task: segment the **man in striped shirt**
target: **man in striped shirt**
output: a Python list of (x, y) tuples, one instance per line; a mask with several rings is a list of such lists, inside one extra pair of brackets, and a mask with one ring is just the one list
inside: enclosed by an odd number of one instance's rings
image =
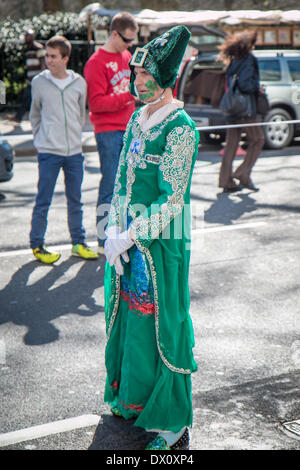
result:
[(27, 30), (24, 37), (26, 45), (26, 48), (24, 52), (25, 56), (26, 78), (26, 87), (23, 92), (21, 105), (15, 115), (9, 115), (8, 118), (19, 123), (22, 121), (23, 117), (27, 111), (29, 111), (31, 103), (31, 82), (34, 76), (36, 75), (46, 68), (45, 61), (45, 50), (41, 44), (34, 40), (34, 32), (31, 30)]

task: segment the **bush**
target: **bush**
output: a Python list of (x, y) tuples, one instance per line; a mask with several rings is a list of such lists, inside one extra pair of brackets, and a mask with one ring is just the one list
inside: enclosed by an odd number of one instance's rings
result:
[[(71, 41), (78, 40), (87, 41), (87, 26), (86, 22), (79, 21), (78, 15), (74, 13), (68, 13), (58, 12), (53, 14), (44, 14), (36, 16), (31, 19), (22, 19), (18, 21), (8, 18), (0, 22), (0, 61), (1, 79), (6, 83), (6, 96), (8, 104), (14, 104), (19, 101), (19, 97), (25, 85), (25, 64), (23, 50), (24, 52), (24, 34), (26, 30), (31, 29), (35, 31), (36, 41), (45, 41), (56, 34), (61, 34)], [(82, 74), (84, 64), (88, 57), (88, 45), (82, 45), (74, 47), (70, 63), (70, 68)]]

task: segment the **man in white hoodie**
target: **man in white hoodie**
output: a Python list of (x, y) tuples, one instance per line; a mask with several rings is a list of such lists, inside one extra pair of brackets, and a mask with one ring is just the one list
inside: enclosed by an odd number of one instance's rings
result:
[(34, 255), (39, 261), (49, 264), (56, 262), (60, 257), (59, 253), (50, 252), (45, 248), (44, 241), (47, 225), (47, 217), (59, 172), (63, 168), (65, 179), (65, 188), (68, 210), (68, 224), (72, 242), (72, 254), (87, 259), (98, 259), (98, 254), (94, 253), (85, 243), (85, 230), (82, 223), (81, 187), (84, 173), (81, 137), (82, 128), (85, 122), (86, 86), (85, 80), (78, 74), (66, 68), (71, 52), (71, 43), (62, 36), (54, 36), (46, 44), (46, 64), (48, 69), (37, 75), (32, 82), (32, 100), (30, 116), (34, 138), (34, 144), (38, 151), (39, 176), (37, 197), (33, 211), (30, 238), (30, 244)]

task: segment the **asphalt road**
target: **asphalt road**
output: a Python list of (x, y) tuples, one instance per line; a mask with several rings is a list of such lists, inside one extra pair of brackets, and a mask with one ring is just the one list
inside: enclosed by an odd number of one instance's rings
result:
[[(191, 432), (191, 450), (300, 450), (300, 441), (291, 438), (282, 431), (280, 423), (300, 417), (299, 385), (300, 373), (300, 301), (299, 290), (300, 268), (300, 144), (280, 152), (264, 151), (253, 172), (253, 178), (260, 191), (255, 193), (248, 190), (229, 195), (221, 193), (217, 186), (220, 159), (214, 147), (200, 148), (192, 183), (193, 237), (190, 276), (191, 312), (195, 330), (195, 356), (199, 369), (193, 376), (194, 427)], [(47, 246), (61, 246), (62, 257), (56, 266), (46, 266), (35, 262), (28, 247), (31, 213), (35, 197), (37, 172), (36, 157), (17, 157), (14, 178), (0, 187), (7, 197), (0, 205), (1, 224), (0, 241), (0, 377), (1, 402), (0, 444), (2, 449), (129, 450), (143, 449), (150, 436), (129, 422), (112, 417), (103, 400), (105, 377), (104, 358), (105, 338), (103, 277), (104, 259), (89, 262), (70, 257), (63, 179), (61, 174), (48, 220)], [(83, 185), (84, 219), (88, 243), (95, 244), (95, 205), (99, 175), (97, 154), (91, 153), (86, 155), (86, 171)]]

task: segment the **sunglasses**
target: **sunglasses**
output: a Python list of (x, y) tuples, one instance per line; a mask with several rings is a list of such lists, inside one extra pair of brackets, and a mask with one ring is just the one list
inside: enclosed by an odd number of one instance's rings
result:
[(121, 38), (124, 42), (125, 43), (129, 43), (134, 42), (135, 38), (127, 38), (122, 35), (119, 31), (116, 31), (117, 33)]

